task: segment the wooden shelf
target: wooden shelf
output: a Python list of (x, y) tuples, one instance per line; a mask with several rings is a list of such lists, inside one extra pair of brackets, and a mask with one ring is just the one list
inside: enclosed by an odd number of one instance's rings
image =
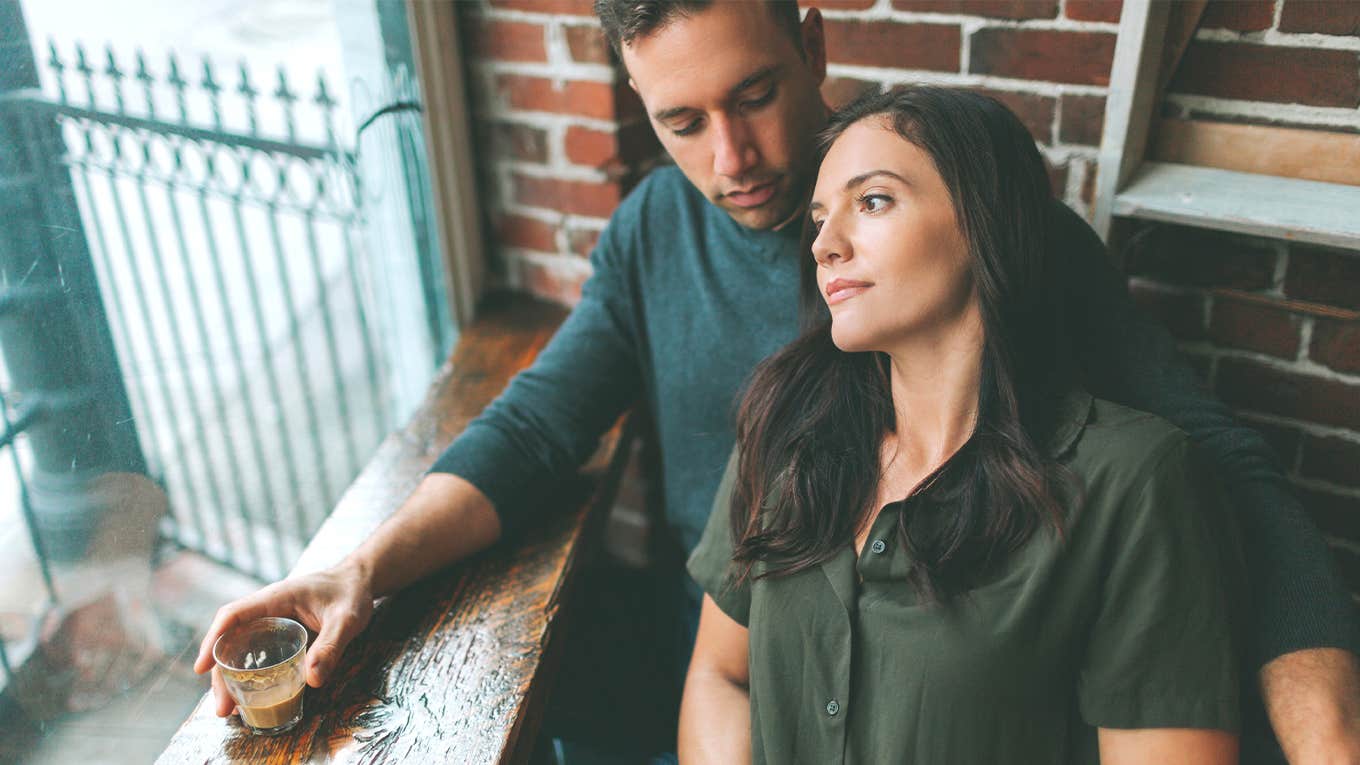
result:
[(1114, 196), (1113, 211), (1116, 216), (1152, 220), (1360, 250), (1360, 187), (1174, 164), (1146, 162), (1141, 165), (1128, 185)]

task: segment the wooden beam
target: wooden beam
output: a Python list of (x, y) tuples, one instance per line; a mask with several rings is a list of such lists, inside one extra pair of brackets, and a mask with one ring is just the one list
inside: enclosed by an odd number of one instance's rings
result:
[(1137, 169), (1144, 156), (1151, 113), (1156, 104), (1157, 78), (1160, 72), (1169, 11), (1169, 3), (1148, 0), (1126, 0), (1123, 8), (1107, 98), (1104, 128), (1098, 159), (1098, 169), (1093, 226), (1102, 238), (1108, 238), (1115, 196)]
[(1166, 35), (1158, 79), (1157, 98), (1165, 91), (1194, 35), (1209, 0), (1185, 0), (1170, 4)]
[(456, 3), (406, 0), (413, 55), (424, 106), (422, 114), (435, 223), (444, 260), (444, 285), (451, 313), (460, 327), (470, 324), (484, 285), (485, 258), (478, 202), (481, 196), (477, 186), (471, 126)]
[(1360, 134), (1337, 133), (1315, 130), (1167, 118), (1158, 122), (1150, 159), (1170, 163), (1214, 168), (1281, 177), (1360, 186)]
[(1116, 196), (1112, 211), (1117, 215), (1351, 249), (1360, 250), (1360, 195), (1360, 187), (1259, 175), (1218, 169), (1147, 162), (1127, 188)]

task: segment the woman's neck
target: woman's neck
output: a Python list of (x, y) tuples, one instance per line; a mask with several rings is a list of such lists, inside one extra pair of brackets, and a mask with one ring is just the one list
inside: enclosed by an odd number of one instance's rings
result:
[(945, 329), (906, 340), (890, 352), (890, 381), (896, 417), (896, 433), (890, 435), (896, 462), (905, 459), (910, 466), (929, 471), (945, 461), (967, 441), (974, 429), (977, 417), (984, 336), (980, 314), (975, 309), (967, 312)]

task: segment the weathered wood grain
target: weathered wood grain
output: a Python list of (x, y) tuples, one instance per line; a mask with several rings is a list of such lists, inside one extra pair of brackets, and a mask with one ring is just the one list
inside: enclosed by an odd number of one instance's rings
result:
[[(514, 544), (500, 545), (381, 602), (370, 625), (347, 650), (341, 667), (324, 689), (307, 689), (304, 720), (291, 732), (272, 738), (252, 736), (235, 718), (217, 719), (206, 695), (157, 761), (162, 765), (189, 763), (506, 763), (527, 761), (537, 729), (539, 708), (550, 685), (556, 646), (566, 614), (562, 606), (581, 561), (592, 549), (626, 451), (622, 425), (610, 432), (578, 481), (558, 492), (546, 519)], [(524, 298), (501, 296), (485, 303), (477, 321), (465, 330), (450, 362), (441, 370), (426, 399), (407, 426), (387, 438), (307, 548), (294, 572), (314, 570), (334, 563), (359, 544), (406, 497), (438, 454), (503, 387), (513, 374), (530, 363), (561, 321), (562, 310)]]
[(1150, 161), (1144, 164), (1129, 185), (1114, 197), (1114, 211), (1116, 215), (1324, 245), (1348, 249), (1360, 249), (1360, 217), (1353, 212), (1360, 209), (1360, 187)]

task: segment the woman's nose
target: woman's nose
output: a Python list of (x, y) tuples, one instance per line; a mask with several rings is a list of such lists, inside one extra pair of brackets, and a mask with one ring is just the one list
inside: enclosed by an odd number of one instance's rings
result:
[(841, 234), (830, 218), (822, 223), (812, 244), (812, 254), (818, 265), (827, 266), (839, 261), (847, 260), (851, 255), (851, 250), (848, 242)]

